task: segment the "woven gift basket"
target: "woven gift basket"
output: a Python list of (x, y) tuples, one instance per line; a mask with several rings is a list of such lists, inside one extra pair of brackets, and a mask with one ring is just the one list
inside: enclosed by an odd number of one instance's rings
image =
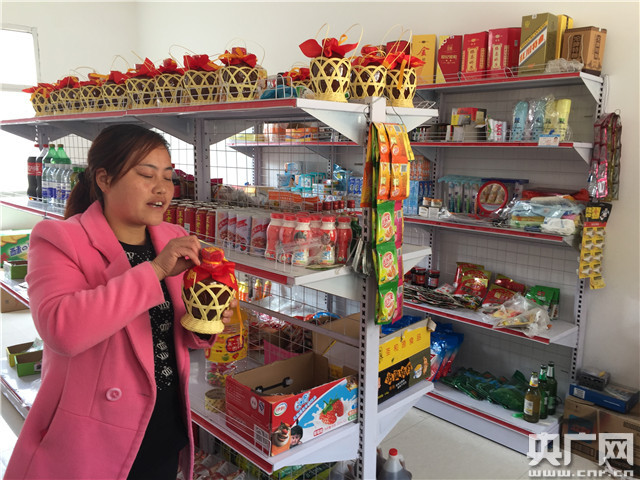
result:
[(30, 100), (35, 112), (35, 116), (40, 116), (53, 114), (52, 109), (52, 105), (50, 99), (50, 93), (53, 88), (53, 84), (38, 83), (38, 85), (22, 90), (23, 92), (31, 94)]
[(225, 326), (222, 320), (222, 314), (230, 305), (235, 296), (237, 289), (237, 281), (234, 274), (235, 264), (225, 259), (223, 250), (216, 247), (204, 247), (201, 251), (202, 262), (199, 266), (195, 266), (184, 273), (182, 297), (187, 311), (181, 320), (181, 324), (187, 329), (198, 333), (209, 334), (217, 334), (223, 331)]
[(77, 77), (73, 76), (67, 76), (55, 83), (54, 87), (50, 94), (50, 98), (53, 114), (68, 114), (81, 113), (83, 109), (80, 93), (80, 85)]
[(381, 48), (376, 46), (367, 45), (362, 48), (361, 56), (353, 58), (350, 86), (350, 99), (357, 100), (361, 100), (370, 97), (385, 97), (387, 67), (383, 64), (386, 57), (385, 51)]
[(412, 108), (417, 85), (417, 77), (416, 68), (424, 64), (424, 62), (418, 58), (412, 56), (410, 52), (411, 40), (411, 32), (403, 29), (402, 34), (409, 32), (409, 41), (399, 40), (387, 44), (387, 57), (384, 64), (388, 67), (386, 78), (386, 95), (391, 106)]
[(179, 67), (174, 58), (166, 58), (158, 68), (159, 73), (155, 78), (155, 86), (157, 101), (160, 106), (175, 106), (182, 103), (183, 93), (183, 84), (184, 68)]
[[(80, 98), (84, 112), (95, 112), (104, 111), (105, 107), (105, 103), (103, 99), (103, 93), (102, 84), (108, 79), (108, 75), (102, 75), (97, 73), (92, 69), (93, 71), (87, 74), (87, 80), (81, 81), (79, 82)], [(79, 68), (91, 68), (89, 67), (76, 67)]]
[(192, 55), (184, 55), (183, 61), (185, 70), (184, 74), (182, 87), (183, 91), (182, 103), (203, 104), (215, 103), (219, 101), (219, 94), (220, 86), (219, 73), (221, 66), (211, 61), (208, 55), (204, 54), (198, 55), (194, 54)]
[(125, 86), (130, 100), (130, 108), (148, 108), (157, 106), (156, 97), (156, 84), (155, 77), (160, 73), (149, 59), (145, 58), (143, 64), (137, 64), (133, 72), (129, 72), (129, 75), (125, 82)]
[(260, 82), (266, 80), (267, 76), (266, 70), (258, 64), (257, 57), (253, 54), (248, 53), (246, 48), (242, 47), (234, 47), (218, 57), (224, 65), (220, 71), (221, 101), (231, 102), (256, 100), (259, 96), (260, 90)]
[[(358, 44), (345, 44), (348, 35), (344, 34), (338, 39), (325, 37), (320, 44), (315, 38), (307, 40), (299, 46), (305, 56), (310, 57), (310, 74), (311, 88), (314, 92), (316, 99), (342, 102), (346, 102), (351, 78), (351, 58), (345, 58), (346, 53), (356, 48)], [(325, 27), (323, 25), (318, 33)]]
[(301, 67), (294, 66), (288, 71), (282, 74), (285, 77), (289, 77), (291, 80), (291, 86), (295, 88), (302, 87), (311, 89), (310, 70), (308, 66), (299, 66)]

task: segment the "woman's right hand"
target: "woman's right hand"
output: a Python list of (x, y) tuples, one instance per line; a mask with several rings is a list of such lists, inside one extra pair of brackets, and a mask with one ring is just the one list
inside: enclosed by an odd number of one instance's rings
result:
[(201, 244), (197, 237), (192, 235), (171, 239), (151, 263), (160, 281), (169, 276), (178, 275), (194, 265), (200, 265), (199, 255), (201, 248)]

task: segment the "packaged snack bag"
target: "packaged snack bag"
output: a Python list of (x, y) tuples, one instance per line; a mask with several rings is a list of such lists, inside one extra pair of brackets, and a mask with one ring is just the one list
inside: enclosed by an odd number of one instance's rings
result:
[(378, 285), (382, 285), (393, 280), (395, 280), (398, 275), (398, 264), (397, 251), (395, 242), (391, 241), (378, 245), (376, 248), (376, 256), (375, 254), (378, 280)]
[(376, 196), (378, 202), (389, 200), (390, 196), (390, 190), (392, 185), (391, 166), (391, 159), (389, 143), (384, 124), (375, 123), (379, 150), (378, 177), (377, 193)]
[(530, 289), (524, 297), (533, 301), (542, 307), (549, 315), (552, 319), (553, 301), (559, 298), (559, 289), (551, 287), (537, 285), (530, 288)]
[(397, 248), (401, 248), (403, 243), (404, 228), (404, 224), (403, 203), (398, 200), (395, 204), (394, 209), (395, 231), (395, 242)]
[(398, 285), (397, 280), (379, 286), (377, 300), (377, 310), (376, 323), (382, 324), (391, 322), (396, 315), (397, 308), (398, 292)]
[(409, 180), (410, 176), (409, 167), (409, 158), (407, 152), (407, 146), (403, 136), (406, 136), (406, 128), (403, 132), (404, 126), (396, 124), (385, 124), (386, 130), (388, 136), (391, 155), (391, 185), (389, 195), (389, 200), (403, 200), (409, 196)]
[(520, 294), (524, 295), (526, 291), (526, 287), (524, 284), (516, 282), (510, 278), (506, 276), (501, 274), (496, 275), (495, 285), (499, 286)]
[(513, 297), (516, 293), (516, 292), (509, 290), (494, 283), (489, 289), (482, 303), (482, 313), (491, 313), (495, 311), (505, 302)]
[(378, 203), (376, 210), (376, 244), (384, 243), (393, 240), (395, 241), (396, 230), (395, 211), (395, 202), (389, 201), (388, 202)]
[(485, 266), (464, 262), (457, 262), (457, 268), (454, 280), (454, 286), (457, 286), (462, 275), (463, 270), (469, 268), (474, 268), (478, 270), (483, 270)]
[(372, 124), (369, 129), (369, 133), (367, 139), (367, 145), (366, 160), (364, 168), (363, 177), (361, 199), (360, 204), (361, 208), (370, 208), (372, 204), (373, 184), (374, 186), (373, 177), (374, 166), (376, 162), (374, 158), (374, 152), (377, 152), (377, 135), (375, 126)]

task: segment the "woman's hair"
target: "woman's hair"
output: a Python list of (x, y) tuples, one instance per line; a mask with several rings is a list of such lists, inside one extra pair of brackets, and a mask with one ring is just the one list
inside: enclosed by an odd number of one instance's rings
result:
[(76, 214), (84, 212), (94, 201), (99, 200), (104, 207), (103, 195), (96, 181), (96, 172), (103, 168), (114, 184), (151, 152), (157, 148), (164, 147), (169, 153), (169, 146), (167, 142), (161, 135), (146, 128), (132, 124), (118, 124), (105, 127), (94, 140), (88, 152), (86, 169), (79, 177), (77, 183), (71, 192), (66, 207), (64, 217), (68, 218)]

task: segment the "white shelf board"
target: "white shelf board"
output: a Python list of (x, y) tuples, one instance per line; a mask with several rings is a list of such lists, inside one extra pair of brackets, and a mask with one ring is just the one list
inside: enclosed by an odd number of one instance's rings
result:
[(474, 399), (446, 385), (436, 383), (434, 390), (417, 401), (416, 407), (496, 442), (525, 454), (529, 447), (529, 435), (546, 433), (550, 434), (559, 433), (559, 423), (563, 413), (559, 410), (556, 414), (536, 423), (529, 423), (522, 419), (512, 417), (514, 412), (492, 403)]
[(425, 380), (414, 385), (410, 388), (392, 397), (378, 405), (378, 413), (377, 417), (378, 433), (377, 440), (380, 444), (384, 439), (407, 412), (411, 408), (427, 393), (433, 390), (434, 386), (433, 383)]
[(551, 327), (545, 332), (533, 337), (528, 337), (524, 333), (517, 329), (501, 328), (495, 328), (490, 324), (482, 320), (481, 314), (465, 309), (451, 310), (424, 304), (419, 304), (405, 300), (404, 304), (405, 308), (417, 310), (482, 328), (490, 329), (500, 333), (514, 336), (545, 344), (555, 344), (574, 348), (577, 344), (578, 327), (574, 324), (557, 320), (551, 321)]
[[(273, 281), (281, 284), (303, 286), (356, 301), (361, 298), (360, 276), (354, 273), (350, 266), (343, 266), (328, 270), (315, 270), (283, 264), (264, 258), (225, 250), (226, 258), (236, 264), (236, 269), (243, 272)], [(431, 254), (431, 247), (404, 244), (402, 248), (405, 273), (409, 270), (424, 257)]]

